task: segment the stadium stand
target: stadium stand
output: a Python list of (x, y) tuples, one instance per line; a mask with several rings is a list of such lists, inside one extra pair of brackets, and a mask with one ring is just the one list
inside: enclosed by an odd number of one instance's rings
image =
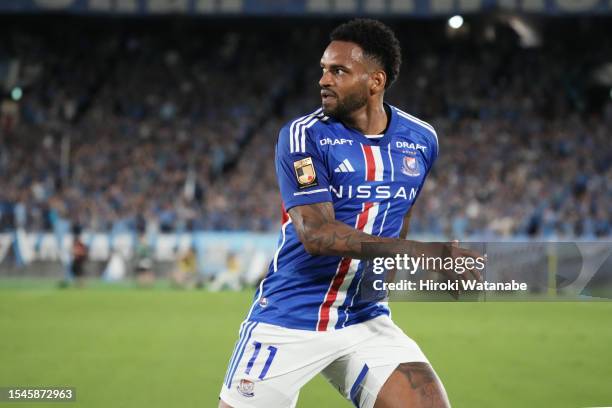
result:
[[(7, 95), (0, 119), (0, 232), (20, 227), (33, 231), (52, 231), (60, 220), (82, 224), (86, 231), (155, 231), (228, 230), (273, 231), (279, 226), (280, 206), (273, 165), (275, 136), (284, 122), (317, 107), (318, 60), (329, 30), (324, 26), (311, 27), (305, 22), (257, 22), (229, 29), (227, 25), (199, 24), (195, 21), (130, 23), (115, 21), (108, 27), (105, 19), (67, 25), (49, 17), (36, 28), (4, 26), (0, 60), (19, 62), (19, 82), (25, 91), (16, 112)], [(411, 231), (456, 237), (609, 237), (612, 233), (612, 151), (609, 147), (612, 124), (612, 101), (594, 101), (589, 89), (590, 73), (611, 52), (610, 36), (602, 36), (600, 25), (592, 24), (566, 41), (556, 42), (554, 26), (546, 32), (542, 47), (523, 50), (511, 33), (499, 32), (494, 44), (477, 37), (451, 41), (433, 33), (430, 23), (416, 23), (412, 26), (396, 26), (405, 51), (402, 73), (389, 94), (389, 102), (435, 125), (441, 140), (441, 155), (415, 209)]]

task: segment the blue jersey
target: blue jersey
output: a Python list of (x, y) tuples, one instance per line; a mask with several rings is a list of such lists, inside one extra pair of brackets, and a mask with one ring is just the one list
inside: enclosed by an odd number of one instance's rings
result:
[(430, 125), (394, 107), (387, 105), (391, 118), (384, 136), (376, 139), (368, 137), (323, 114), (321, 109), (290, 122), (281, 129), (276, 149), (275, 165), (283, 204), (283, 220), (277, 249), (267, 275), (260, 285), (247, 319), (290, 328), (321, 331), (338, 329), (390, 313), (387, 304), (360, 298), (359, 284), (363, 274), (363, 265), (360, 260), (333, 256), (315, 256), (308, 254), (299, 239), (287, 211), (295, 206), (326, 202), (333, 203), (336, 219), (368, 234), (398, 238), (404, 217), (415, 201), (438, 154), (437, 134)]

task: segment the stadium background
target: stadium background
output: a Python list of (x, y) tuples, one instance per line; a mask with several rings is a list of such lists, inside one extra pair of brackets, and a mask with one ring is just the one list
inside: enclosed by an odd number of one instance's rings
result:
[[(377, 15), (395, 29), (403, 47), (403, 71), (386, 100), (435, 125), (441, 139), (441, 155), (415, 207), (411, 230), (413, 239), (443, 239), (515, 241), (548, 240), (609, 241), (612, 230), (612, 5), (602, 1), (205, 1), (4, 1), (0, 1), (0, 286), (0, 385), (75, 385), (79, 406), (213, 406), (237, 331), (251, 298), (253, 289), (276, 246), (280, 202), (273, 169), (274, 144), (281, 124), (318, 106), (318, 61), (332, 27), (354, 15)], [(419, 342), (442, 377), (456, 406), (604, 406), (612, 404), (611, 308), (608, 303), (396, 303), (393, 309), (396, 322)], [(70, 281), (72, 226), (79, 225), (90, 251), (84, 288), (58, 288), (57, 281)], [(344, 406), (333, 390), (319, 377), (303, 391), (300, 407)], [(134, 278), (143, 250), (152, 259), (152, 279)]]

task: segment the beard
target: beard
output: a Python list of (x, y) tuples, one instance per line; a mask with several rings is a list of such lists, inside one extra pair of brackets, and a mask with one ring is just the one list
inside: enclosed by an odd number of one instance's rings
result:
[(357, 93), (350, 94), (341, 99), (336, 97), (337, 102), (335, 106), (331, 107), (323, 105), (322, 107), (325, 115), (340, 120), (347, 117), (352, 113), (357, 110), (361, 108), (367, 104), (367, 97), (366, 93), (359, 93), (355, 92)]

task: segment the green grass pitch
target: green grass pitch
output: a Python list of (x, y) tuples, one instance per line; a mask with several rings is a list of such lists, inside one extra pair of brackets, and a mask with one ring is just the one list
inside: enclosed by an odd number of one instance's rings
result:
[[(46, 287), (28, 288), (2, 287), (0, 291), (0, 386), (75, 386), (77, 391), (77, 403), (0, 403), (4, 406), (65, 407), (216, 407), (218, 393), (239, 326), (248, 308), (252, 292), (230, 293), (187, 292), (164, 289), (143, 290), (126, 288), (63, 290)], [(490, 302), (486, 303), (396, 303), (392, 305), (395, 322), (422, 347), (444, 382), (454, 407), (587, 407), (612, 405), (612, 303), (512, 303)], [(302, 390), (298, 407), (351, 407), (319, 376)]]

